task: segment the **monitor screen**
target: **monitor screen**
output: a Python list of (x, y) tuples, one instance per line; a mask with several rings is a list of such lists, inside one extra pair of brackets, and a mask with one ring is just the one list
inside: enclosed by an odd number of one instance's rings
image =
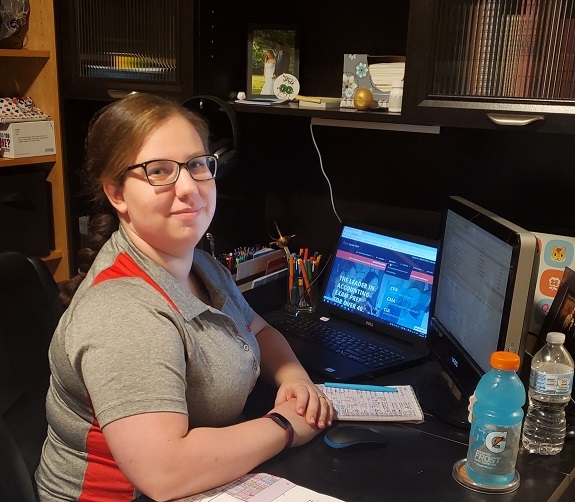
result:
[(322, 299), (323, 305), (331, 310), (337, 309), (339, 314), (346, 317), (345, 313), (365, 319), (371, 327), (385, 331), (392, 329), (399, 334), (403, 333), (410, 338), (414, 336), (424, 340), (427, 334), (435, 264), (437, 250), (436, 245), (427, 239), (384, 229), (355, 224), (345, 224), (342, 230)]
[(432, 304), (432, 317), (428, 344), (439, 360), (451, 382), (456, 386), (457, 394), (465, 407), (481, 376), (490, 369), (489, 359), (492, 353), (498, 350), (507, 350), (517, 353), (523, 359), (529, 324), (538, 263), (538, 248), (535, 235), (460, 197), (450, 197), (443, 219), (443, 230), (437, 262), (436, 282)]

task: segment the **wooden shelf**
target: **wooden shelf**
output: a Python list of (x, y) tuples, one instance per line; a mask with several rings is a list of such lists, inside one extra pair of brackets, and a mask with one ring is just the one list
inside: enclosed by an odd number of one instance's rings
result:
[(42, 50), (20, 49), (0, 49), (0, 57), (30, 58), (41, 58), (48, 59), (52, 56), (49, 50)]
[(49, 163), (54, 163), (57, 159), (56, 155), (47, 155), (45, 156), (28, 157), (18, 158), (0, 158), (0, 168), (10, 166), (27, 165)]
[(58, 90), (57, 53), (54, 26), (54, 0), (30, 0), (30, 11), (25, 49), (0, 49), (0, 86), (5, 96), (28, 96), (32, 98), (35, 105), (54, 120), (54, 129), (56, 149), (55, 155), (38, 156), (14, 159), (10, 158), (0, 158), (0, 173), (4, 174), (8, 167), (36, 166), (45, 168), (46, 180), (50, 183), (54, 249), (44, 259), (58, 283), (70, 278), (67, 208), (60, 130), (60, 110)]
[(48, 262), (62, 259), (64, 253), (60, 250), (52, 250), (50, 254), (47, 256), (42, 258), (43, 261)]

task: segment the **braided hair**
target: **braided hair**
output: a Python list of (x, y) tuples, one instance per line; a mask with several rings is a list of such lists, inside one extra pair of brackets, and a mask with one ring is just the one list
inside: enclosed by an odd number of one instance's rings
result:
[(208, 145), (208, 127), (203, 118), (170, 99), (146, 93), (135, 93), (121, 100), (109, 104), (95, 114), (90, 123), (85, 144), (85, 160), (82, 174), (93, 205), (93, 213), (84, 247), (78, 253), (79, 268), (77, 274), (62, 285), (60, 296), (62, 302), (67, 307), (103, 245), (119, 227), (119, 219), (115, 210), (109, 201), (103, 189), (104, 182), (123, 185), (126, 168), (132, 164), (150, 135), (171, 118), (179, 116), (188, 120), (198, 133), (206, 149)]

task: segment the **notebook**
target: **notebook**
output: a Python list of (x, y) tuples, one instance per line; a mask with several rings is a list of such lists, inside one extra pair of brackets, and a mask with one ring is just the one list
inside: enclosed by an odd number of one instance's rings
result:
[(437, 243), (430, 239), (357, 223), (344, 223), (340, 235), (323, 281), (324, 287), (315, 313), (291, 314), (284, 310), (265, 313), (264, 318), (285, 336), (302, 364), (309, 370), (339, 381), (359, 381), (421, 361), (429, 352), (426, 340), (437, 249)]

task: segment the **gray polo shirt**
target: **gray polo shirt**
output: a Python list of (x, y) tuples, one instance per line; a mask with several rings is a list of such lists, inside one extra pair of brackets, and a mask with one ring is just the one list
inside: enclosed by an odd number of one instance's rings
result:
[(204, 281), (214, 307), (209, 306), (187, 292), (171, 274), (141, 253), (120, 228), (103, 247), (58, 325), (50, 347), (51, 382), (47, 397), (48, 435), (36, 475), (41, 501), (72, 500), (132, 500), (136, 492), (119, 470), (106, 444), (100, 428), (113, 421), (131, 415), (152, 412), (174, 412), (187, 414), (190, 428), (198, 426), (225, 426), (237, 420), (260, 373), (260, 350), (250, 327), (255, 314), (235, 285), (228, 270), (206, 253), (196, 249), (194, 256), (193, 271)]

